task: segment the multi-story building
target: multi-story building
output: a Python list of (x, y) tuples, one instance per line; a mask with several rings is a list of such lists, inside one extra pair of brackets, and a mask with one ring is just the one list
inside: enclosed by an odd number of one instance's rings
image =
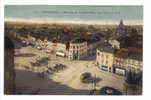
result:
[[(78, 60), (86, 58), (88, 55), (95, 56), (96, 52), (96, 50), (99, 46), (101, 42), (103, 42), (104, 39), (101, 39), (89, 41), (83, 38), (74, 38), (76, 39), (72, 39), (69, 43), (65, 43), (57, 41), (53, 42), (55, 41), (48, 40), (46, 44), (47, 46), (46, 45), (47, 50), (54, 51), (52, 52), (60, 54), (62, 55), (66, 55), (63, 57), (67, 57), (70, 60)], [(38, 41), (37, 43), (39, 43)]]
[[(45, 47), (49, 50), (54, 52), (55, 53), (61, 54), (62, 55), (66, 55), (63, 57), (67, 57), (70, 60), (78, 60), (86, 58), (88, 55), (92, 55), (95, 56), (96, 52), (96, 50), (100, 44), (100, 43), (104, 41), (104, 39), (98, 38), (99, 39), (94, 39), (94, 38), (90, 41), (91, 40), (87, 40), (84, 38), (75, 38), (73, 39), (68, 42), (64, 43), (65, 42), (56, 41), (48, 40), (46, 44), (47, 46)], [(38, 42), (37, 42), (38, 44), (40, 43)]]
[(85, 39), (79, 38), (78, 39), (74, 39), (76, 40), (70, 42), (69, 53), (68, 59), (71, 60), (77, 60), (85, 58), (87, 55), (87, 41)]
[(126, 72), (130, 70), (135, 72), (138, 73), (136, 72), (141, 72), (142, 70), (142, 65), (143, 67), (142, 60), (142, 54), (136, 53), (137, 52), (132, 52), (127, 50), (123, 50), (121, 49), (115, 50), (112, 46), (108, 44), (109, 45), (104, 45), (102, 46), (98, 49), (97, 50), (96, 64), (103, 70), (111, 72), (122, 75), (126, 75)]
[(113, 68), (113, 64), (114, 54), (113, 56), (114, 50), (110, 44), (104, 43), (106, 44), (102, 44), (100, 48), (97, 49), (96, 58), (96, 63), (99, 67), (101, 69), (107, 71), (112, 72)]

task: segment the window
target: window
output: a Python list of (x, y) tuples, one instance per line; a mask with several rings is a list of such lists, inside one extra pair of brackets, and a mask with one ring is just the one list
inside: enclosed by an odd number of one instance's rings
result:
[(99, 65), (98, 61), (97, 64), (98, 65)]
[(100, 56), (99, 52), (98, 51), (98, 56)]
[(109, 67), (109, 71), (111, 72), (111, 67)]
[(138, 72), (140, 72), (140, 69), (138, 68), (135, 70)]
[(106, 61), (106, 64), (108, 64), (108, 61)]

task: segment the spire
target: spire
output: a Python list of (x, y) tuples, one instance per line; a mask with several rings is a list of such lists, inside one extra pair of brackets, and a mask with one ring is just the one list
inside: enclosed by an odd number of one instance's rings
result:
[(123, 20), (121, 18), (120, 22), (119, 27), (122, 27), (120, 28), (124, 27)]

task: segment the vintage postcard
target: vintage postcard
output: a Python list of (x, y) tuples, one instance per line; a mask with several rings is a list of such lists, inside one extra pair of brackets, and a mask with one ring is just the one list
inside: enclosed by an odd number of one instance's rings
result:
[(142, 88), (143, 56), (143, 6), (131, 5), (123, 6), (87, 5), (5, 5), (4, 10), (4, 17), (5, 23), (4, 27), (5, 43), (4, 52), (5, 50), (4, 61), (4, 94), (25, 95), (142, 95)]

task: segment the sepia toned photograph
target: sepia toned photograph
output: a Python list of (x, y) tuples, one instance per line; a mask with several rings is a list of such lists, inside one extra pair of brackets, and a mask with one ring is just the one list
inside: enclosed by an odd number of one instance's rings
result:
[(5, 5), (4, 8), (4, 94), (7, 95), (142, 95), (143, 93), (143, 6), (121, 5), (123, 6), (93, 5)]

